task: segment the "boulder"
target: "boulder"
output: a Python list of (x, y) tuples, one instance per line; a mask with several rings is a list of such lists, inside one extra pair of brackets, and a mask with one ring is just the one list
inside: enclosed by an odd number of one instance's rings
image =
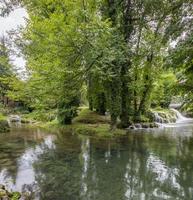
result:
[(30, 121), (30, 120), (22, 118), (21, 121), (21, 123), (26, 124), (32, 123)]

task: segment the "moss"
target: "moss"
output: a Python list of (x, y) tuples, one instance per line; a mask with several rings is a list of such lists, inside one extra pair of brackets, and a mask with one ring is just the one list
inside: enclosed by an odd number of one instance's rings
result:
[(94, 124), (90, 125), (84, 124), (74, 124), (70, 127), (74, 130), (74, 133), (83, 135), (87, 135), (101, 137), (113, 137), (123, 135), (127, 134), (126, 133), (126, 131), (121, 129), (115, 129), (114, 131), (110, 131), (110, 129), (109, 124)]

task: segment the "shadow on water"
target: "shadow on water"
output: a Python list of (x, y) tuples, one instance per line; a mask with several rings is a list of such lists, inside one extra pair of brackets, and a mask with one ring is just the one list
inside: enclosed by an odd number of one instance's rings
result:
[(193, 199), (193, 125), (187, 126), (147, 130), (130, 131), (127, 136), (116, 139), (102, 139), (90, 138), (86, 136), (74, 136), (69, 133), (58, 133), (55, 135), (49, 134), (37, 129), (20, 128), (14, 129), (10, 134), (0, 135), (0, 183), (6, 184), (11, 190), (31, 190), (35, 191), (34, 199), (47, 200), (113, 200), (148, 199), (183, 199), (188, 200)]

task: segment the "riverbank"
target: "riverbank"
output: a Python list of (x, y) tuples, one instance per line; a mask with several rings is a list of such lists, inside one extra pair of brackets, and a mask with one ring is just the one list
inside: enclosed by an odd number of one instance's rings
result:
[(7, 119), (8, 118), (0, 113), (0, 133), (10, 132), (9, 131), (10, 129)]
[(91, 111), (86, 107), (80, 107), (79, 109), (78, 116), (74, 118), (71, 125), (61, 125), (56, 118), (56, 112), (54, 111), (43, 113), (37, 111), (32, 113), (22, 114), (17, 113), (17, 118), (21, 118), (19, 122), (23, 124), (27, 124), (31, 127), (38, 127), (48, 130), (46, 131), (57, 132), (57, 131), (64, 132), (70, 132), (76, 134), (82, 135), (86, 135), (98, 137), (111, 137), (122, 136), (127, 134), (128, 130), (133, 129), (137, 129), (144, 128), (142, 129), (153, 128), (157, 128), (160, 126), (155, 122), (162, 123), (168, 123), (176, 121), (175, 114), (173, 111), (166, 109), (156, 109), (150, 111), (151, 116), (142, 122), (132, 123), (127, 129), (123, 129), (117, 128), (114, 130), (110, 130), (110, 115), (100, 115), (93, 111)]
[(57, 120), (54, 120), (50, 122), (38, 122), (33, 124), (33, 126), (37, 126), (46, 130), (55, 132), (59, 131), (63, 133), (67, 133), (70, 132), (74, 134), (83, 135), (85, 135), (97, 137), (112, 137), (123, 136), (127, 134), (127, 130), (121, 129), (110, 130), (110, 117), (108, 116), (102, 116), (86, 108), (82, 109), (81, 109), (78, 115), (73, 121), (71, 125), (63, 125), (59, 124)]

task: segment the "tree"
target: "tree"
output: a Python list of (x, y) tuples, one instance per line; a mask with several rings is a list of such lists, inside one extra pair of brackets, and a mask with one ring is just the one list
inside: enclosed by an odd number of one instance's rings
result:
[(6, 39), (3, 35), (0, 39), (0, 97), (3, 104), (7, 104), (8, 99), (7, 98), (7, 93), (10, 87), (10, 81), (13, 75), (13, 69), (10, 63), (9, 52), (6, 46)]
[(187, 31), (190, 18), (188, 22), (185, 20), (192, 10), (191, 1), (185, 0), (172, 1), (150, 0), (140, 1), (126, 0), (122, 1), (106, 0), (97, 1), (91, 0), (86, 1), (80, 0), (73, 2), (68, 0), (62, 1), (57, 0), (53, 1), (35, 0), (23, 0), (22, 3), (26, 8), (29, 14), (29, 19), (27, 28), (23, 30), (22, 37), (20, 41), (22, 49), (27, 61), (27, 68), (30, 73), (29, 86), (34, 92), (32, 96), (34, 107), (40, 107), (44, 109), (54, 108), (58, 108), (58, 117), (62, 123), (71, 123), (72, 119), (76, 114), (76, 110), (79, 105), (81, 87), (87, 86), (89, 104), (91, 109), (95, 109), (98, 113), (103, 114), (108, 110), (111, 117), (111, 128), (114, 129), (120, 119), (120, 127), (127, 127), (133, 121), (140, 121), (148, 112), (155, 97), (155, 89), (160, 87), (155, 84), (163, 84), (159, 81), (162, 77), (168, 58), (168, 50), (172, 41), (176, 41), (182, 33), (181, 29), (183, 25)]

